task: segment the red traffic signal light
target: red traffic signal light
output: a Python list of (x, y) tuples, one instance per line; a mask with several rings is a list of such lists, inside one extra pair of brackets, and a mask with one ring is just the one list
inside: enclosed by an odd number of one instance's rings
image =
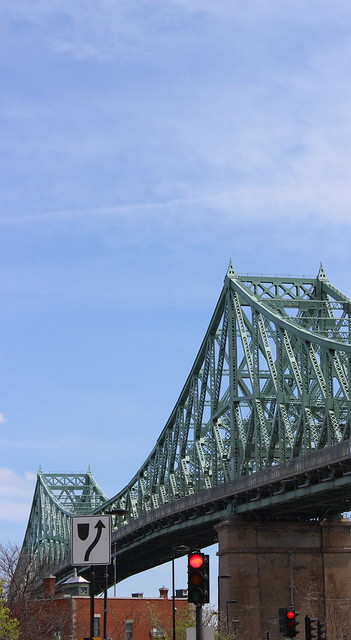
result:
[(197, 551), (188, 554), (188, 602), (192, 603), (196, 605), (201, 605), (209, 602), (209, 556)]
[(279, 608), (279, 633), (287, 638), (295, 638), (299, 632), (297, 629), (298, 622), (296, 617), (300, 614), (293, 609), (284, 608)]
[(203, 566), (204, 562), (204, 554), (200, 553), (192, 553), (194, 554), (189, 554), (188, 561), (189, 566), (195, 569), (197, 569)]
[(287, 637), (292, 638), (296, 637), (296, 636), (299, 632), (296, 627), (299, 623), (297, 620), (298, 613), (294, 610), (291, 609), (286, 611), (286, 619), (287, 623), (286, 625), (287, 633)]

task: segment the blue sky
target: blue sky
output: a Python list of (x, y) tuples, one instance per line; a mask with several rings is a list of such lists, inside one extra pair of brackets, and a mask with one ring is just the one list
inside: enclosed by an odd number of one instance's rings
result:
[[(22, 542), (38, 467), (48, 472), (85, 472), (89, 464), (97, 481), (109, 497), (125, 485), (149, 453), (177, 399), (203, 337), (222, 286), (230, 258), (238, 273), (317, 274), (321, 260), (332, 283), (351, 295), (349, 260), (351, 233), (351, 6), (348, 0), (235, 0), (137, 0), (12, 0), (1, 5), (0, 188), (1, 277), (0, 542)], [(147, 578), (139, 576), (137, 589), (153, 594), (162, 583), (171, 584), (168, 568)]]

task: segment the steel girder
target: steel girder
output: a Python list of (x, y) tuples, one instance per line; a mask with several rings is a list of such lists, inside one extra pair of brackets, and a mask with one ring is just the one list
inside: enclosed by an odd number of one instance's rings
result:
[[(110, 500), (106, 500), (89, 473), (85, 476), (67, 476), (71, 485), (69, 490), (61, 480), (67, 477), (39, 474), (25, 542), (28, 551), (42, 547), (41, 553), (58, 563), (66, 557), (69, 544), (68, 519), (74, 513), (102, 513), (116, 509), (128, 509), (128, 516), (112, 516), (114, 530), (180, 498), (193, 495), (202, 489), (210, 489), (338, 443), (350, 437), (351, 334), (350, 330), (351, 300), (332, 285), (321, 266), (317, 277), (238, 276), (230, 263), (222, 291), (207, 331), (190, 373), (176, 404), (150, 455), (126, 487)], [(73, 481), (77, 477), (80, 489), (79, 500), (76, 495)]]

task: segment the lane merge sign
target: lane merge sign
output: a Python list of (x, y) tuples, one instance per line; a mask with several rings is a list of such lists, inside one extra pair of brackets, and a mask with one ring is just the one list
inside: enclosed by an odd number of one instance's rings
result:
[(90, 565), (106, 565), (111, 563), (111, 516), (107, 515), (93, 516), (71, 516), (71, 561), (73, 566)]

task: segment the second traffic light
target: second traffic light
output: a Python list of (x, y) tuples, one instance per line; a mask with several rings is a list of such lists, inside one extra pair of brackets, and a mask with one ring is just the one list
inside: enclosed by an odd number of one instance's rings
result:
[(188, 554), (188, 602), (198, 605), (209, 603), (209, 556), (199, 551), (195, 551)]
[(317, 637), (315, 632), (317, 628), (315, 625), (316, 621), (317, 620), (306, 615), (305, 618), (305, 634), (306, 640), (312, 640)]
[(322, 623), (318, 618), (317, 623), (317, 640), (326, 640), (325, 631), (325, 623)]

